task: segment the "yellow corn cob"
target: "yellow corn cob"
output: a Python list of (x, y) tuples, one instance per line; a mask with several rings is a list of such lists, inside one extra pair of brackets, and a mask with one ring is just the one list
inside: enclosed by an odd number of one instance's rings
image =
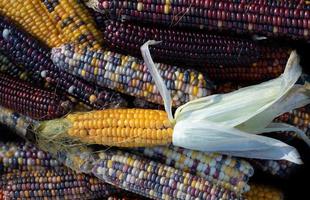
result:
[(40, 0), (6, 0), (4, 1), (0, 1), (0, 10), (2, 14), (9, 17), (18, 24), (22, 26), (25, 30), (36, 37), (40, 40), (48, 45), (48, 46), (53, 47), (58, 46), (64, 43), (69, 39), (59, 31), (59, 30), (55, 28), (53, 21), (49, 18), (48, 14), (44, 7), (42, 7)]
[(110, 146), (129, 147), (140, 147), (162, 145), (170, 144), (172, 141), (173, 126), (169, 121), (165, 112), (158, 110), (136, 109), (109, 109), (111, 110), (106, 110), (87, 113), (69, 114), (66, 118), (71, 124), (71, 126), (66, 133), (75, 138), (79, 138), (83, 142), (101, 144)]
[(31, 0), (7, 0), (3, 1), (0, 1), (0, 13), (7, 16), (21, 26), (28, 32), (39, 39), (50, 47), (55, 47), (65, 43), (77, 43), (83, 46), (88, 46), (98, 48), (102, 40), (98, 31), (96, 30), (94, 22), (90, 15), (88, 15), (86, 8), (79, 2), (75, 0), (62, 0), (50, 2), (51, 1)]
[(282, 191), (281, 191), (276, 188), (269, 186), (265, 185), (254, 184), (250, 185), (251, 188), (249, 192), (245, 193), (245, 195), (244, 196), (246, 200), (281, 200), (283, 199), (283, 195)]

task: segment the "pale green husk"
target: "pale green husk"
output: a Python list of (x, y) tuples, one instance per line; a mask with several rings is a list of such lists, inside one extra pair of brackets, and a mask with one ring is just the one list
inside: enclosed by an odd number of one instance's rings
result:
[[(214, 95), (209, 96), (188, 102), (177, 109), (174, 118), (168, 117), (175, 124), (173, 138), (173, 145), (196, 150), (212, 152), (218, 152), (235, 156), (276, 160), (283, 159), (297, 163), (301, 163), (298, 153), (295, 148), (288, 145), (280, 141), (267, 137), (256, 135), (255, 134), (274, 131), (295, 131), (310, 145), (309, 140), (301, 130), (282, 124), (272, 124), (272, 120), (278, 116), (293, 109), (304, 106), (310, 103), (310, 99), (309, 84), (301, 85), (294, 85), (302, 73), (297, 53), (293, 51), (287, 63), (284, 73), (279, 77), (272, 80), (248, 87), (243, 88), (231, 93)], [(164, 100), (166, 112), (172, 117), (171, 102), (167, 96), (169, 93), (162, 81), (158, 73), (152, 72), (157, 70), (152, 60), (148, 46), (157, 42), (149, 41), (141, 47), (141, 51), (146, 64), (150, 71)]]

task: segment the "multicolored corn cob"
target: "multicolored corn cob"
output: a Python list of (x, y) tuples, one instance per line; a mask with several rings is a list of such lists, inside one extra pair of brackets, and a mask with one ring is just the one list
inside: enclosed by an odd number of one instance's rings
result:
[(22, 115), (12, 110), (0, 106), (0, 124), (7, 126), (9, 129), (13, 131), (19, 135), (24, 138), (27, 137), (27, 131), (31, 124), (36, 124), (36, 122), (30, 118)]
[(308, 106), (301, 108), (293, 110), (290, 112), (282, 115), (276, 119), (276, 121), (280, 122), (284, 122), (293, 125), (306, 132), (310, 138), (310, 131), (309, 133), (310, 127), (310, 107), (308, 104)]
[(275, 0), (267, 1), (237, 1), (233, 0), (201, 1), (147, 1), (133, 0), (135, 1), (119, 0), (115, 1), (109, 0), (88, 0), (87, 5), (97, 11), (104, 13), (108, 13), (111, 17), (124, 20), (150, 23), (155, 23), (167, 26), (190, 27), (215, 31), (227, 31), (242, 34), (256, 34), (274, 37), (281, 37), (295, 39), (300, 39), (309, 41), (310, 37), (310, 5), (304, 1), (279, 1)]
[(97, 109), (99, 109), (107, 106), (116, 107), (120, 105), (126, 105), (126, 102), (120, 94), (101, 88), (95, 86), (73, 76), (72, 75), (58, 69), (53, 63), (50, 58), (50, 50), (41, 44), (28, 34), (17, 28), (11, 23), (3, 18), (0, 17), (0, 49), (8, 58), (13, 59), (15, 63), (25, 67), (25, 71), (32, 75), (33, 79), (37, 77), (43, 77), (46, 82), (54, 89), (66, 93), (91, 106)]
[(0, 102), (1, 106), (14, 110), (22, 114), (30, 117), (37, 120), (44, 120), (56, 118), (64, 115), (70, 111), (71, 107), (71, 103), (68, 99), (53, 92), (52, 92), (34, 87), (26, 83), (8, 76), (6, 75), (0, 74)]
[(6, 74), (12, 77), (17, 78), (24, 81), (34, 84), (40, 83), (42, 80), (42, 78), (40, 77), (36, 77), (36, 79), (31, 78), (34, 76), (29, 75), (22, 67), (15, 64), (4, 55), (0, 52), (0, 72), (4, 74)]
[(258, 184), (251, 184), (251, 190), (247, 193), (244, 196), (245, 199), (250, 200), (280, 200), (284, 199), (284, 197), (283, 192), (278, 189), (271, 186), (264, 185)]
[(161, 43), (150, 47), (151, 54), (155, 61), (163, 62), (167, 62), (171, 64), (179, 64), (191, 66), (196, 66), (202, 68), (215, 67), (255, 67), (263, 70), (275, 65), (284, 67), (289, 56), (290, 49), (276, 45), (271, 45), (264, 42), (255, 42), (249, 39), (211, 34), (194, 31), (188, 31), (151, 26), (146, 26), (139, 24), (126, 23), (110, 20), (101, 25), (104, 26), (104, 38), (105, 44), (111, 49), (116, 49), (117, 51), (137, 57), (141, 57), (140, 47), (149, 40), (161, 41)]
[(240, 195), (216, 185), (199, 176), (195, 176), (183, 171), (146, 159), (131, 154), (118, 151), (119, 152), (109, 152), (100, 153), (100, 159), (93, 169), (94, 175), (106, 182), (110, 183), (126, 190), (154, 199), (237, 199), (241, 198)]
[(248, 191), (249, 187), (247, 183), (250, 177), (253, 175), (254, 171), (251, 165), (247, 162), (243, 160), (239, 160), (228, 156), (218, 154), (210, 153), (206, 153), (184, 149), (182, 148), (170, 146), (171, 147), (163, 147), (145, 148), (138, 150), (144, 155), (152, 159), (168, 165), (175, 168), (204, 178), (214, 184), (219, 185), (224, 188), (241, 193)]
[(53, 159), (51, 155), (40, 150), (33, 145), (29, 143), (21, 142), (17, 143), (12, 141), (11, 143), (7, 142), (8, 143), (0, 143), (0, 169), (1, 173), (11, 173), (15, 170), (19, 170), (23, 171), (30, 170), (34, 170), (55, 169), (61, 167), (61, 164), (55, 159)]
[(46, 199), (94, 199), (103, 198), (115, 193), (117, 190), (109, 185), (99, 181), (99, 180), (90, 176), (82, 174), (78, 174), (64, 167), (62, 167), (55, 169), (48, 169), (29, 171), (15, 171), (11, 173), (7, 173), (0, 176), (3, 183), (3, 196), (7, 199), (31, 199), (35, 198)]
[(51, 1), (43, 0), (35, 0), (13, 1), (9, 0), (0, 2), (0, 12), (9, 17), (15, 22), (23, 27), (28, 32), (50, 47), (55, 47), (65, 43), (71, 42), (98, 48), (103, 39), (99, 37), (99, 32), (96, 30), (94, 22), (84, 6), (81, 2), (72, 0), (55, 0)]
[(294, 164), (294, 163), (282, 160), (263, 160), (251, 159), (253, 160), (249, 160), (249, 161), (253, 166), (256, 169), (258, 169), (266, 173), (283, 178), (289, 178), (292, 174), (294, 172), (298, 169), (298, 165)]
[[(72, 44), (68, 44), (57, 48), (53, 48), (52, 55), (52, 59), (55, 65), (69, 73), (80, 77), (85, 80), (93, 82), (101, 86), (110, 88), (126, 94), (145, 99), (151, 102), (162, 104), (162, 98), (157, 89), (150, 73), (142, 60), (137, 59), (133, 57), (102, 50), (92, 50), (88, 48), (81, 48)], [(170, 90), (174, 106), (179, 106), (191, 100), (208, 95), (211, 87), (203, 75), (193, 70), (187, 69), (187, 70), (163, 64), (157, 64), (158, 71), (163, 78), (168, 90)]]

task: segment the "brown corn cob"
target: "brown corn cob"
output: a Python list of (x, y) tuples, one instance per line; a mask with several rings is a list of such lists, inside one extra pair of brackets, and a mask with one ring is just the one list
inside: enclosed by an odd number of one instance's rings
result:
[[(284, 66), (289, 56), (290, 49), (276, 45), (272, 45), (264, 43), (256, 42), (250, 39), (226, 36), (222, 36), (195, 31), (188, 31), (151, 26), (147, 26), (139, 24), (127, 23), (110, 20), (101, 25), (104, 26), (104, 37), (105, 45), (122, 53), (128, 54), (137, 57), (141, 57), (140, 47), (149, 40), (161, 41), (161, 43), (150, 47), (152, 55), (156, 61), (172, 64), (180, 64), (190, 66), (196, 66), (202, 68), (215, 67), (254, 67), (262, 71), (272, 66)], [(233, 68), (231, 72), (233, 73)]]
[(310, 37), (310, 5), (304, 1), (289, 1), (287, 2), (274, 0), (266, 1), (221, 0), (213, 1), (214, 0), (200, 1), (193, 0), (187, 1), (162, 1), (134, 0), (136, 1), (120, 0), (115, 1), (107, 0), (88, 0), (87, 5), (102, 13), (108, 13), (110, 17), (129, 21), (148, 22), (155, 23), (167, 26), (192, 27), (203, 29), (219, 31), (228, 31), (241, 34), (256, 34), (274, 37), (281, 37), (293, 39), (300, 39), (309, 41)]
[(16, 79), (10, 77), (6, 75), (0, 74), (0, 104), (5, 107), (12, 109), (20, 113), (28, 116), (34, 119), (41, 120), (53, 119), (54, 118), (59, 117), (65, 114), (70, 110), (71, 104), (69, 100), (62, 96), (62, 97), (52, 92), (46, 91), (32, 86), (26, 83)]
[(51, 54), (49, 49), (40, 43), (28, 34), (11, 23), (6, 19), (0, 16), (0, 49), (5, 55), (16, 63), (24, 67), (25, 70), (34, 80), (43, 78), (45, 82), (53, 89), (58, 90), (69, 95), (73, 96), (79, 100), (95, 108), (100, 109), (107, 106), (115, 107), (121, 105), (126, 105), (125, 99), (118, 93), (102, 88), (97, 87), (72, 75), (60, 70), (55, 66), (50, 58)]

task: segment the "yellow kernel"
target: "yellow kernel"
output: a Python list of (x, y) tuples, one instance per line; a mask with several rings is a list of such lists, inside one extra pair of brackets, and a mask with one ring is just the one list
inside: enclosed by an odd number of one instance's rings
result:
[(87, 136), (88, 134), (88, 132), (84, 129), (83, 129), (79, 131), (79, 136), (82, 138)]

